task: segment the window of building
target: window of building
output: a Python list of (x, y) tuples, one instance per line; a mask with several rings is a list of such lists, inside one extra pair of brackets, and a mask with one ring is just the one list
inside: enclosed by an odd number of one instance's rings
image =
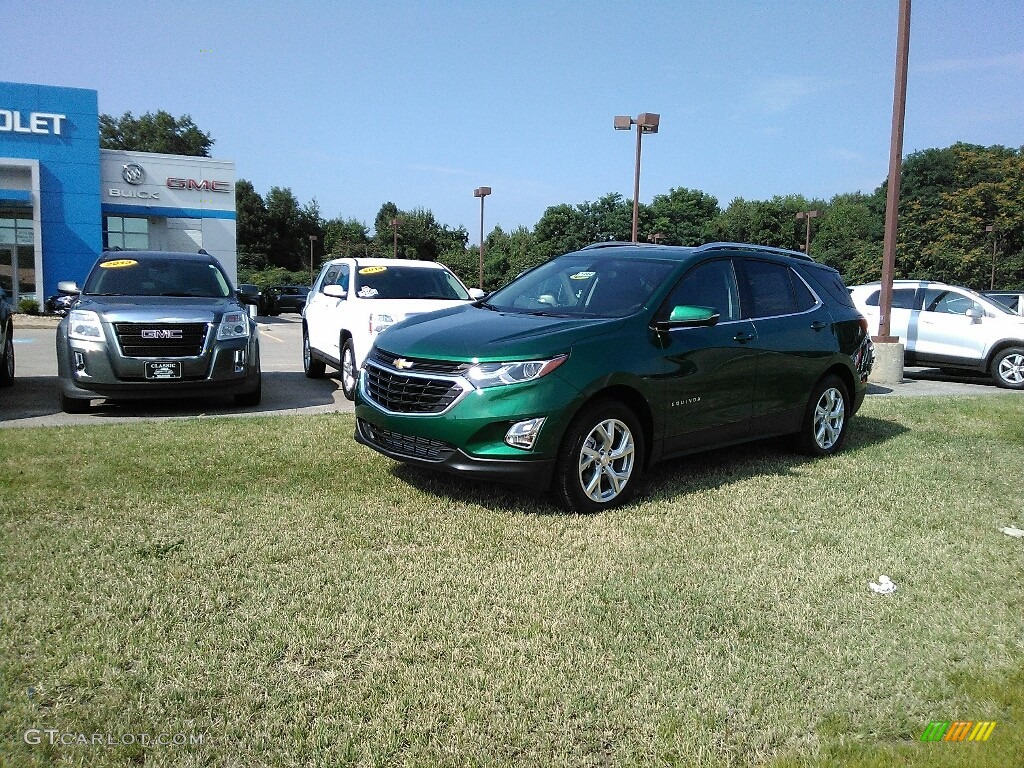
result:
[(104, 218), (104, 239), (105, 247), (109, 249), (117, 248), (135, 250), (145, 250), (149, 248), (149, 223), (146, 218), (110, 216)]

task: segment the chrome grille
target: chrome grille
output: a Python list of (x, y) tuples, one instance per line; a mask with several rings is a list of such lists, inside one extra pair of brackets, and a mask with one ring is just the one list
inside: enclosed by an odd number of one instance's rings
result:
[(114, 328), (123, 356), (134, 358), (165, 358), (196, 357), (202, 354), (209, 327), (207, 323), (114, 323)]
[(383, 409), (396, 413), (419, 414), (434, 414), (444, 412), (459, 396), (463, 390), (454, 379), (404, 375), (381, 367), (368, 361), (363, 370), (365, 391), (369, 398)]
[(394, 362), (400, 359), (409, 364), (408, 370), (428, 374), (450, 374), (459, 375), (470, 369), (473, 364), (468, 362), (464, 362), (428, 359), (402, 356), (374, 347), (368, 356), (369, 360), (391, 368), (398, 368)]
[(443, 442), (421, 437), (406, 435), (379, 427), (359, 418), (358, 427), (363, 437), (376, 446), (390, 453), (413, 458), (417, 458), (432, 461), (443, 461), (454, 453), (454, 447)]

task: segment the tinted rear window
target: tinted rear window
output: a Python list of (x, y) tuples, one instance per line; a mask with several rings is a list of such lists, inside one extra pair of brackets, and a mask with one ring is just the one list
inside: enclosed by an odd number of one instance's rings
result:
[(850, 296), (849, 291), (838, 272), (830, 268), (802, 266), (802, 271), (805, 277), (809, 278), (812, 282), (822, 289), (827, 296), (840, 304), (855, 309), (855, 304)]

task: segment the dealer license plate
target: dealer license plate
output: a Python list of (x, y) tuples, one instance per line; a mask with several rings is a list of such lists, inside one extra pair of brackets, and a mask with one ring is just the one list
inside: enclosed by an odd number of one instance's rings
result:
[(165, 362), (146, 362), (145, 377), (150, 380), (169, 380), (181, 378), (181, 363), (177, 361), (169, 361)]

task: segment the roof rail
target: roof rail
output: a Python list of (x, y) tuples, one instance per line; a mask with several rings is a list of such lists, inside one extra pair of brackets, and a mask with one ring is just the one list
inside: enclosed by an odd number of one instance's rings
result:
[(629, 241), (603, 241), (584, 246), (581, 250), (588, 250), (612, 247), (657, 247), (657, 244), (651, 243), (637, 243)]
[(724, 242), (712, 242), (700, 246), (695, 250), (700, 251), (729, 250), (737, 250), (750, 251), (782, 255), (806, 261), (814, 262), (813, 258), (803, 252), (780, 248), (746, 243)]

